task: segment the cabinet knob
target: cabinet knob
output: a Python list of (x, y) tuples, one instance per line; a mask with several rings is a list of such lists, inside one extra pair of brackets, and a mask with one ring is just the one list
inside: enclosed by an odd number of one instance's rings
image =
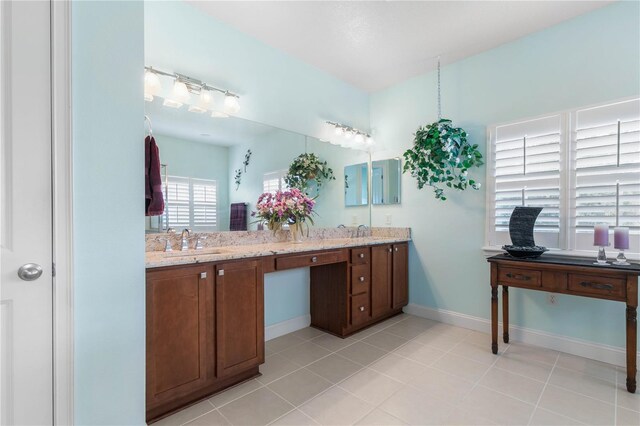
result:
[(201, 272), (200, 275), (200, 279), (206, 279), (207, 277), (207, 273), (205, 272)]
[(364, 312), (365, 308), (366, 307), (362, 306), (358, 309), (362, 312)]
[(314, 263), (318, 262), (317, 261), (317, 257), (315, 256), (314, 256), (311, 258), (311, 262)]
[(364, 256), (364, 253), (360, 253), (359, 256), (359, 258), (364, 258), (365, 254)]
[(394, 250), (397, 252), (398, 250), (397, 246)]
[(224, 269), (220, 269), (218, 272), (219, 277), (220, 276), (224, 276)]
[(360, 278), (359, 276), (359, 281), (362, 282), (366, 281), (365, 280), (365, 277), (361, 276)]
[(387, 250), (390, 252), (392, 252), (392, 248), (391, 247)]

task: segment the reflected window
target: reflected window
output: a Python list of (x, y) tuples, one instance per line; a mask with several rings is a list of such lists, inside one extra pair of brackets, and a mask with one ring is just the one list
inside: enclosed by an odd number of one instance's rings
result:
[(164, 194), (165, 202), (165, 212), (164, 217), (165, 229), (171, 228), (178, 229), (189, 228), (195, 231), (216, 231), (218, 226), (217, 221), (217, 185), (215, 180), (200, 179), (176, 176), (168, 176)]

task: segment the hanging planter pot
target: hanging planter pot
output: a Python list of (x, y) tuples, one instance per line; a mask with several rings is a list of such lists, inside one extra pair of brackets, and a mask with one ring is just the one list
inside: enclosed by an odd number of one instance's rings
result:
[(413, 146), (403, 154), (404, 160), (403, 172), (409, 172), (416, 180), (420, 190), (426, 185), (433, 187), (436, 199), (446, 200), (444, 193), (446, 188), (462, 191), (469, 187), (478, 190), (482, 184), (468, 178), (468, 170), (483, 165), (482, 157), (477, 144), (470, 144), (467, 139), (467, 133), (462, 128), (454, 127), (451, 120), (441, 118), (440, 83), (440, 62), (438, 59), (438, 121), (422, 126), (416, 130)]

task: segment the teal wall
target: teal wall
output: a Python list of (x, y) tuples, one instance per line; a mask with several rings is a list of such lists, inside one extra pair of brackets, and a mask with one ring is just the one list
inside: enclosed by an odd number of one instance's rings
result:
[(72, 2), (72, 65), (74, 292), (74, 423), (80, 425), (142, 425), (145, 419), (145, 289), (144, 280), (144, 154), (143, 47), (143, 2)]
[[(471, 141), (480, 145), (484, 151), (486, 144), (486, 126), (493, 124), (640, 94), (640, 2), (619, 2), (518, 40), (442, 68), (442, 92), (443, 114), (468, 131)], [(402, 205), (398, 207), (373, 207), (373, 225), (384, 225), (384, 214), (392, 214), (393, 226), (411, 226), (414, 241), (410, 253), (410, 303), (486, 318), (489, 318), (489, 270), (481, 249), (485, 240), (485, 190), (452, 194), (446, 202), (436, 201), (430, 189), (417, 190), (415, 182), (409, 175), (402, 175)], [(548, 305), (544, 293), (513, 290), (511, 295), (513, 324), (601, 343), (624, 346), (624, 306), (619, 303), (561, 296), (557, 306)], [(414, 132), (419, 125), (436, 120), (436, 74), (431, 72), (398, 84), (371, 96), (371, 122), (377, 142), (383, 144), (385, 149), (375, 154), (373, 160), (397, 156), (411, 146)], [(473, 173), (480, 182), (485, 182), (485, 167)]]
[(217, 192), (219, 231), (229, 230), (229, 147), (181, 139), (154, 133), (155, 138), (159, 149), (161, 162), (167, 165), (168, 174), (176, 176), (215, 180), (217, 184)]

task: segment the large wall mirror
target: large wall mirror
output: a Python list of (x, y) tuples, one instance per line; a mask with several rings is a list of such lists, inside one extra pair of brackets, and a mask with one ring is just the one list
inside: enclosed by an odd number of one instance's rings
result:
[[(159, 148), (165, 203), (164, 215), (146, 217), (146, 232), (166, 232), (169, 227), (179, 231), (185, 227), (199, 232), (238, 230), (242, 228), (233, 219), (238, 213), (234, 210), (244, 208), (247, 213), (247, 230), (258, 229), (250, 215), (261, 193), (285, 188), (284, 178), (292, 161), (301, 153), (314, 153), (332, 169), (335, 179), (324, 183), (320, 189), (311, 195), (316, 196), (315, 227), (335, 227), (341, 224), (348, 226), (361, 224), (370, 225), (369, 205), (346, 208), (344, 191), (345, 166), (352, 164), (367, 164), (370, 160), (367, 152), (344, 148), (293, 132), (235, 117), (213, 117), (188, 111), (186, 106), (177, 109), (164, 106), (162, 97), (156, 97), (150, 102), (146, 102), (146, 114), (150, 119), (153, 135)], [(246, 159), (250, 150), (248, 165)]]
[(382, 160), (372, 162), (371, 180), (372, 192), (372, 204), (377, 205), (400, 204), (401, 184), (401, 160), (398, 158)]

